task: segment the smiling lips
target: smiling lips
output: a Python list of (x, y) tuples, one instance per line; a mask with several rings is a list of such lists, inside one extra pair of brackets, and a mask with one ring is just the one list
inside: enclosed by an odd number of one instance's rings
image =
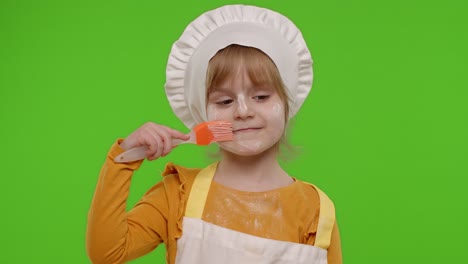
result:
[(240, 132), (246, 132), (258, 130), (261, 128), (253, 127), (248, 127), (246, 128), (241, 128), (233, 130), (233, 133)]

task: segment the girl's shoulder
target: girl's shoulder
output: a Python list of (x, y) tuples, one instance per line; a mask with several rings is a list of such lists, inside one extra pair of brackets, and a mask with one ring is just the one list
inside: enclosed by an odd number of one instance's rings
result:
[(164, 169), (162, 173), (162, 176), (166, 178), (171, 177), (184, 178), (191, 179), (193, 180), (198, 173), (199, 173), (201, 169), (199, 168), (190, 168), (179, 165), (177, 165), (171, 162), (170, 162), (166, 164)]
[(190, 191), (196, 176), (201, 169), (197, 168), (188, 168), (169, 162), (166, 165), (161, 175), (163, 176), (162, 180), (153, 185), (150, 189), (146, 191), (140, 202), (151, 204), (158, 208), (163, 207), (177, 208), (182, 204), (184, 204)]
[(313, 197), (314, 200), (322, 201), (322, 203), (328, 203), (328, 204), (332, 203), (331, 199), (329, 198), (327, 194), (314, 184), (304, 181), (296, 179), (295, 178), (297, 189), (296, 191), (305, 195), (309, 197)]
[(190, 190), (194, 180), (199, 172), (203, 169), (199, 168), (190, 168), (179, 165), (170, 162), (166, 164), (166, 165), (162, 173), (163, 178), (162, 182), (167, 189), (173, 187), (179, 189), (182, 187), (187, 190)]

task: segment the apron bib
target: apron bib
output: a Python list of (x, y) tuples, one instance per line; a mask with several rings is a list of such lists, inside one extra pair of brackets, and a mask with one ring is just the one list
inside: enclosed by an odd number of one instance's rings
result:
[(216, 170), (217, 162), (200, 171), (193, 184), (188, 200), (182, 227), (183, 232), (177, 243), (176, 264), (240, 264), (327, 264), (327, 252), (335, 219), (333, 204), (324, 193), (314, 186), (320, 197), (320, 213), (316, 237), (316, 241), (314, 246), (290, 242), (281, 241), (263, 238), (228, 229), (203, 221), (202, 216), (208, 192)]

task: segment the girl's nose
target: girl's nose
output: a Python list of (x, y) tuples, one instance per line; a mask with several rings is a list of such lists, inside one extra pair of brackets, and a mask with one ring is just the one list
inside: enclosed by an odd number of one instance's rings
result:
[(249, 103), (245, 98), (244, 96), (239, 96), (237, 103), (235, 115), (236, 120), (237, 119), (245, 119), (253, 117), (254, 113), (254, 112), (251, 105)]

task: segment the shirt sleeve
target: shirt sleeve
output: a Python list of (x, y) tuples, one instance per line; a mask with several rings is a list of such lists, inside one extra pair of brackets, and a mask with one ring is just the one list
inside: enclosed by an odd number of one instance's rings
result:
[(113, 158), (124, 151), (118, 144), (123, 140), (119, 140), (111, 147), (100, 173), (88, 216), (88, 222), (86, 236), (86, 247), (88, 255), (93, 263), (122, 263), (134, 259), (151, 251), (162, 242), (167, 241), (167, 218), (168, 210), (166, 193), (163, 184), (159, 183), (149, 190), (131, 211), (127, 212), (126, 208), (132, 173), (141, 166), (142, 161), (127, 163), (114, 163)]
[(327, 255), (328, 255), (328, 264), (342, 264), (342, 253), (340, 237), (338, 226), (335, 220), (335, 224), (332, 231), (330, 244)]

